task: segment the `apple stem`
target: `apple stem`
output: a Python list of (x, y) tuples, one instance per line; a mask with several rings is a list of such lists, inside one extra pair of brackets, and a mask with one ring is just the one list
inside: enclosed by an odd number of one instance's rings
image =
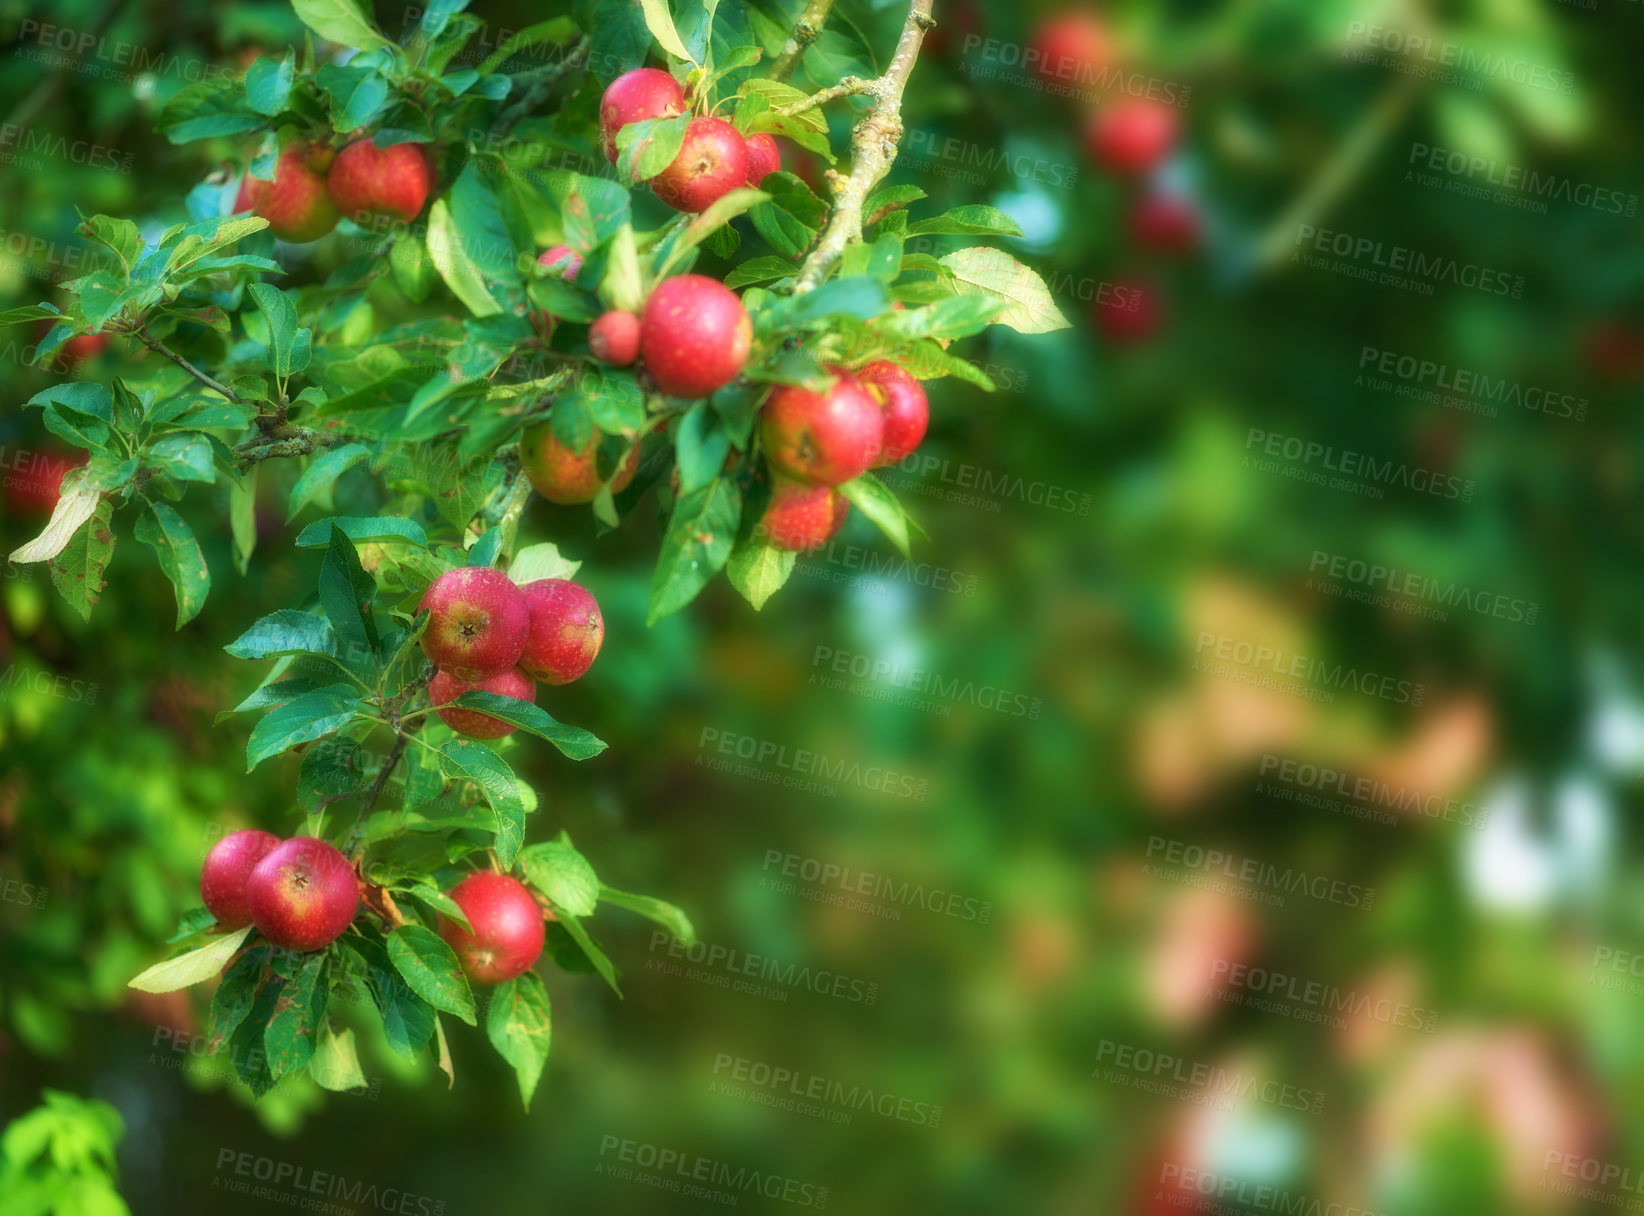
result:
[(816, 289), (838, 261), (849, 242), (862, 239), (862, 212), (869, 193), (890, 171), (903, 131), (900, 109), (901, 99), (927, 30), (936, 24), (931, 15), (934, 0), (911, 0), (908, 16), (892, 60), (881, 78), (856, 91), (872, 95), (872, 104), (851, 135), (852, 168), (849, 175), (842, 179), (835, 175), (835, 203), (824, 233), (802, 266), (793, 290), (796, 295)]
[(770, 76), (773, 81), (786, 82), (794, 71), (802, 54), (820, 35), (835, 0), (810, 0), (798, 19), (791, 34), (774, 63)]

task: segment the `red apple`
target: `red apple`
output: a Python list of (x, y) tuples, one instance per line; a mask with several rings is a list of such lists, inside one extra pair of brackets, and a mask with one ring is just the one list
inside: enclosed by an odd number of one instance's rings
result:
[(245, 889), (252, 922), (263, 936), (276, 946), (297, 951), (312, 951), (328, 945), (346, 930), (358, 911), (359, 879), (346, 857), (329, 843), (302, 835), (274, 846), (251, 870)]
[(774, 389), (761, 412), (761, 434), (768, 459), (778, 471), (798, 480), (825, 485), (840, 485), (855, 478), (872, 466), (880, 452), (884, 437), (885, 411), (863, 383), (851, 375), (836, 372), (832, 388), (824, 395), (794, 385), (781, 385)]
[(523, 592), (530, 610), (530, 628), (525, 650), (520, 660), (520, 667), (533, 678), (551, 685), (564, 685), (581, 677), (590, 667), (601, 647), (604, 631), (602, 616), (595, 598), (583, 587), (565, 579), (541, 579), (525, 585)]
[(281, 840), (269, 832), (254, 830), (238, 830), (223, 837), (210, 849), (203, 866), (200, 884), (202, 901), (222, 928), (237, 929), (253, 922), (247, 899), (247, 882), (253, 869)]
[(1125, 97), (1100, 107), (1089, 120), (1085, 130), (1085, 142), (1088, 153), (1098, 164), (1117, 174), (1138, 175), (1154, 168), (1169, 156), (1176, 144), (1180, 129), (1179, 115), (1174, 107), (1148, 98)]
[(88, 463), (90, 452), (81, 451), (68, 455), (57, 452), (36, 452), (28, 460), (5, 470), (2, 484), (3, 499), (9, 511), (50, 515), (55, 508), (61, 494), (61, 484), (67, 472)]
[[(96, 357), (107, 348), (109, 338), (107, 333), (90, 333), (77, 335), (66, 340), (54, 353), (50, 366), (52, 370), (64, 374), (74, 374), (83, 362)], [(38, 327), (39, 338), (43, 340), (57, 322), (51, 319), (43, 319)]]
[(466, 567), (445, 572), (425, 591), (418, 608), (430, 610), (430, 620), (420, 641), (425, 655), (436, 667), (468, 680), (482, 680), (514, 668), (523, 649), (530, 617), (521, 591), (502, 571), (484, 567)]
[(600, 103), (600, 122), (603, 147), (608, 160), (613, 164), (617, 163), (616, 133), (630, 123), (685, 113), (687, 107), (683, 88), (668, 72), (642, 67), (618, 77), (607, 88)]
[(1133, 241), (1138, 247), (1168, 254), (1181, 254), (1190, 252), (1197, 246), (1199, 238), (1199, 217), (1197, 209), (1191, 201), (1179, 195), (1152, 193), (1138, 198), (1129, 211), (1128, 224)]
[(1100, 291), (1091, 302), (1091, 314), (1094, 325), (1109, 338), (1120, 344), (1131, 345), (1139, 344), (1155, 334), (1163, 319), (1163, 310), (1159, 294), (1151, 287), (1137, 281), (1114, 284), (1112, 290)]
[(429, 156), (420, 144), (404, 143), (378, 149), (371, 138), (352, 142), (337, 155), (329, 176), (330, 197), (340, 213), (365, 228), (381, 231), (398, 222), (410, 222), (419, 215), (432, 187), (433, 175)]
[(590, 348), (595, 357), (610, 366), (629, 366), (637, 359), (640, 346), (641, 320), (636, 314), (620, 310), (612, 310), (601, 315), (590, 326), (588, 340)]
[(472, 925), (472, 932), (441, 914), (438, 923), (439, 936), (454, 950), (467, 977), (474, 983), (494, 985), (516, 978), (532, 968), (542, 951), (545, 939), (544, 911), (527, 888), (515, 878), (490, 871), (480, 871), (469, 875), (448, 893)]
[(1045, 81), (1093, 85), (1114, 60), (1112, 40), (1107, 30), (1095, 13), (1081, 9), (1071, 9), (1052, 15), (1041, 24), (1032, 37), (1026, 58), (1031, 62), (1034, 71)]
[(746, 183), (750, 174), (748, 151), (742, 136), (731, 123), (718, 118), (698, 117), (690, 121), (679, 155), (661, 172), (648, 182), (658, 198), (676, 210), (689, 213), (701, 213), (723, 196)]
[(807, 551), (822, 546), (840, 530), (849, 512), (849, 501), (832, 486), (811, 484), (791, 479), (773, 471), (771, 477), (771, 500), (759, 523), (759, 533), (775, 548), (791, 551)]
[(677, 397), (705, 397), (732, 381), (741, 372), (751, 349), (752, 324), (738, 296), (719, 282), (702, 275), (687, 274), (665, 280), (652, 291), (641, 316), (640, 349), (647, 369), (663, 393)]
[(313, 241), (330, 232), (338, 221), (339, 213), (328, 190), (327, 170), (333, 166), (334, 151), (326, 144), (291, 144), (277, 156), (273, 181), (265, 181), (248, 175), (243, 179), (235, 205), (237, 211), (249, 209), (269, 222), (270, 231), (278, 238), (295, 243)]
[[(431, 704), (444, 707), (467, 691), (483, 691), (534, 703), (536, 689), (533, 681), (516, 666), (500, 673), (477, 681), (465, 680), (446, 670), (438, 671), (428, 686)], [(437, 715), (458, 734), (477, 739), (499, 739), (513, 733), (516, 727), (501, 719), (465, 707), (437, 708)]]
[[(582, 269), (583, 257), (565, 244), (558, 244), (544, 251), (537, 259), (537, 265), (559, 271), (558, 277), (573, 283)], [(556, 321), (555, 317), (543, 310), (535, 310), (532, 315), (532, 322), (545, 342), (551, 337)]]
[(765, 132), (747, 136), (745, 143), (749, 168), (746, 180), (748, 186), (757, 187), (765, 176), (782, 168), (780, 149), (773, 135)]
[(865, 366), (855, 374), (880, 404), (884, 414), (882, 445), (873, 467), (896, 465), (919, 446), (927, 430), (929, 418), (928, 398), (920, 382), (898, 364), (881, 360)]
[[(524, 432), (519, 443), (522, 465), (536, 492), (549, 501), (563, 506), (592, 502), (603, 483), (597, 464), (597, 453), (604, 436), (596, 430), (582, 449), (574, 450), (559, 441), (552, 431), (551, 424), (546, 420)], [(636, 442), (629, 450), (611, 482), (612, 493), (619, 493), (632, 482), (639, 464), (639, 446)]]

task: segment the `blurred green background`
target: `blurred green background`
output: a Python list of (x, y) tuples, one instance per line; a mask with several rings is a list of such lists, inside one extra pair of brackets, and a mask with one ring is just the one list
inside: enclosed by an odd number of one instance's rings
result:
[[(1644, 849), (1632, 828), (1644, 759), (1638, 386), (1644, 371), (1640, 7), (1615, 0), (1110, 2), (1099, 13), (1118, 68), (1066, 90), (1026, 66), (1058, 4), (945, 1), (903, 107), (909, 135), (891, 181), (1010, 211), (1074, 328), (967, 341), (1002, 391), (934, 382), (931, 438), (894, 480), (931, 535), (907, 570), (859, 518), (759, 615), (719, 582), (682, 616), (643, 627), (656, 527), (650, 506), (596, 543), (588, 513), (533, 505), (523, 533), (579, 556), (608, 626), (593, 673), (542, 702), (612, 745), (586, 765), (516, 750), (544, 803), (533, 837), (565, 827), (613, 886), (660, 893), (688, 908), (712, 957), (678, 957), (636, 918), (600, 918), (627, 995), (543, 964), (557, 1019), (547, 1080), (525, 1118), (505, 1067), (475, 1031), (455, 1034), (456, 1086), (364, 1039), (365, 1094), (329, 1095), (294, 1077), (257, 1106), (202, 1049), (203, 994), (140, 998), (124, 982), (161, 954), (213, 840), (236, 827), (290, 828), (295, 758), (242, 774), (243, 720), (212, 721), (256, 681), (222, 646), (317, 575), (282, 516), (294, 466), (265, 468), (259, 546), (243, 579), (231, 565), (225, 499), (186, 504), (222, 594), (177, 633), (171, 589), (139, 545), (121, 544), (92, 624), (80, 624), (38, 567), (9, 567), (0, 591), (0, 1117), (17, 1121), (52, 1089), (111, 1103), (123, 1119), (117, 1187), (133, 1211), (254, 1212), (323, 1201), (361, 1212), (707, 1212), (730, 1204), (689, 1190), (692, 1178), (759, 1174), (734, 1207), (778, 1211), (1568, 1213), (1644, 1206)], [(193, 183), (244, 164), (232, 140), (175, 148), (151, 133), (155, 109), (182, 84), (302, 39), (284, 4), (0, 3), (0, 308), (42, 299), (77, 269), (76, 209), (172, 223)], [(53, 380), (21, 360), (32, 334), (4, 330), (0, 539), (8, 551), (39, 531), (64, 450), (19, 403)], [(1087, 155), (1086, 121), (1149, 89), (1174, 101), (1181, 144), (1147, 180), (1116, 178)], [(904, 7), (844, 0), (795, 83), (814, 88), (862, 45), (887, 54)], [(1136, 231), (1160, 195), (1188, 208), (1197, 234), (1175, 253)], [(838, 985), (737, 984), (750, 954), (842, 977)], [(490, 41), (570, 7), (480, 1)], [(299, 282), (321, 277), (345, 255), (327, 240), (288, 254)], [(338, 483), (337, 513), (368, 514), (378, 492), (362, 468)], [(74, 372), (106, 379), (134, 355), (117, 339)], [(797, 776), (805, 751), (847, 769), (838, 780)], [(65, 1147), (91, 1133), (65, 1115)]]

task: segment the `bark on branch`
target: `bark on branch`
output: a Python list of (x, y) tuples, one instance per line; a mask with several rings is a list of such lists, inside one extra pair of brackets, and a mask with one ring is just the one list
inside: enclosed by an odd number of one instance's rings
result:
[(795, 25), (772, 68), (770, 79), (785, 83), (791, 76), (804, 52), (820, 35), (835, 0), (810, 0)]

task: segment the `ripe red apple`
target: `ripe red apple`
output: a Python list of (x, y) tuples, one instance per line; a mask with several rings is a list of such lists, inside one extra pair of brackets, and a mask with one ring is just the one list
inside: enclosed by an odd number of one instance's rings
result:
[(67, 472), (88, 463), (90, 453), (84, 450), (68, 455), (56, 451), (35, 453), (26, 462), (6, 470), (0, 488), (8, 512), (51, 514), (61, 495), (61, 484)]
[(661, 172), (648, 182), (658, 198), (677, 211), (700, 214), (725, 194), (747, 183), (750, 173), (749, 158), (745, 140), (732, 124), (719, 118), (699, 117), (690, 121), (679, 155)]
[(1114, 284), (1112, 291), (1099, 292), (1092, 301), (1091, 312), (1094, 325), (1109, 338), (1120, 344), (1135, 345), (1144, 342), (1156, 332), (1163, 320), (1163, 308), (1157, 290), (1145, 284), (1132, 281)]
[(242, 181), (235, 205), (236, 211), (249, 209), (269, 222), (270, 231), (278, 238), (295, 243), (313, 241), (330, 232), (338, 222), (339, 212), (328, 189), (327, 170), (333, 167), (334, 149), (322, 144), (291, 144), (277, 157), (273, 181), (264, 181), (247, 174)]
[[(539, 266), (557, 270), (561, 279), (574, 282), (582, 269), (583, 257), (565, 244), (558, 244), (544, 251), (536, 260)], [(557, 319), (551, 314), (543, 310), (535, 310), (532, 315), (532, 322), (545, 342), (551, 337)]]
[(778, 471), (799, 480), (824, 485), (838, 485), (850, 481), (871, 467), (882, 449), (886, 413), (864, 384), (849, 374), (837, 373), (830, 391), (822, 395), (797, 386), (783, 384), (774, 389), (761, 412), (761, 434), (767, 457)]
[(395, 222), (411, 222), (420, 213), (432, 186), (433, 175), (429, 156), (421, 145), (407, 142), (380, 149), (370, 138), (354, 141), (337, 154), (329, 176), (330, 197), (340, 214), (369, 229), (383, 230)]
[(530, 631), (519, 666), (534, 679), (553, 685), (564, 685), (581, 677), (590, 667), (601, 647), (604, 633), (603, 619), (595, 598), (583, 587), (565, 579), (541, 579), (525, 585), (523, 591), (530, 610)]
[(1093, 85), (1115, 59), (1111, 36), (1096, 14), (1086, 9), (1071, 9), (1049, 16), (1036, 30), (1030, 42), (1028, 54), (1032, 61), (1033, 70), (1045, 81)]
[(616, 133), (630, 123), (685, 113), (687, 107), (683, 89), (671, 75), (658, 69), (640, 68), (617, 77), (607, 88), (600, 103), (600, 121), (603, 147), (608, 160), (613, 164), (617, 163)]
[(928, 398), (920, 382), (898, 364), (881, 360), (865, 366), (855, 374), (880, 404), (884, 414), (882, 445), (873, 467), (882, 467), (897, 464), (918, 447), (927, 430), (929, 418)]
[[(520, 443), (521, 464), (537, 493), (549, 501), (561, 505), (573, 505), (591, 502), (604, 482), (597, 465), (597, 453), (604, 436), (596, 430), (581, 450), (573, 450), (558, 440), (547, 420), (523, 432)], [(612, 481), (612, 493), (619, 493), (631, 483), (639, 465), (639, 447), (636, 443), (629, 449)]]
[(849, 512), (849, 501), (832, 486), (811, 484), (791, 479), (773, 470), (771, 476), (771, 500), (759, 523), (759, 531), (767, 542), (776, 548), (791, 551), (807, 551), (822, 546), (840, 530)]
[(1085, 129), (1086, 152), (1100, 165), (1117, 174), (1139, 175), (1157, 166), (1172, 152), (1179, 136), (1180, 123), (1176, 108), (1148, 98), (1126, 97), (1101, 106), (1091, 117)]
[(523, 649), (530, 617), (521, 591), (502, 571), (484, 567), (466, 567), (445, 572), (425, 591), (418, 608), (430, 610), (430, 620), (420, 641), (425, 655), (436, 667), (468, 680), (482, 680), (514, 668)]
[(641, 316), (640, 349), (647, 369), (663, 393), (677, 397), (705, 397), (732, 381), (741, 372), (751, 349), (752, 324), (739, 298), (720, 282), (702, 275), (687, 274), (665, 280), (652, 291)]
[(302, 835), (277, 844), (252, 869), (246, 884), (246, 895), (252, 921), (260, 933), (276, 946), (301, 951), (319, 950), (343, 934), (357, 913), (359, 897), (359, 879), (346, 857), (329, 843)]
[(641, 320), (635, 313), (613, 309), (601, 315), (590, 326), (588, 340), (590, 348), (595, 357), (610, 366), (629, 366), (637, 359), (640, 346)]
[(748, 136), (745, 142), (749, 168), (746, 180), (748, 186), (757, 187), (765, 176), (782, 168), (780, 149), (773, 135), (765, 132)]
[(252, 870), (280, 841), (278, 837), (261, 830), (239, 830), (222, 837), (209, 851), (202, 870), (200, 885), (202, 901), (222, 928), (237, 929), (253, 922), (247, 899), (247, 883)]
[(1133, 240), (1138, 247), (1168, 254), (1181, 254), (1190, 252), (1198, 245), (1200, 224), (1198, 210), (1190, 200), (1177, 194), (1150, 193), (1138, 198), (1129, 211), (1128, 224)]
[(493, 985), (518, 977), (532, 968), (542, 951), (545, 939), (544, 911), (526, 887), (515, 878), (490, 871), (480, 871), (469, 875), (448, 893), (472, 925), (472, 933), (442, 914), (438, 921), (438, 934), (453, 949), (467, 977), (474, 983)]
[[(465, 680), (446, 670), (438, 671), (428, 686), (431, 703), (436, 706), (446, 705), (467, 691), (483, 691), (534, 703), (536, 690), (534, 682), (516, 666), (481, 680)], [(437, 715), (458, 734), (477, 739), (499, 739), (513, 733), (517, 727), (501, 719), (465, 707), (437, 708)]]

